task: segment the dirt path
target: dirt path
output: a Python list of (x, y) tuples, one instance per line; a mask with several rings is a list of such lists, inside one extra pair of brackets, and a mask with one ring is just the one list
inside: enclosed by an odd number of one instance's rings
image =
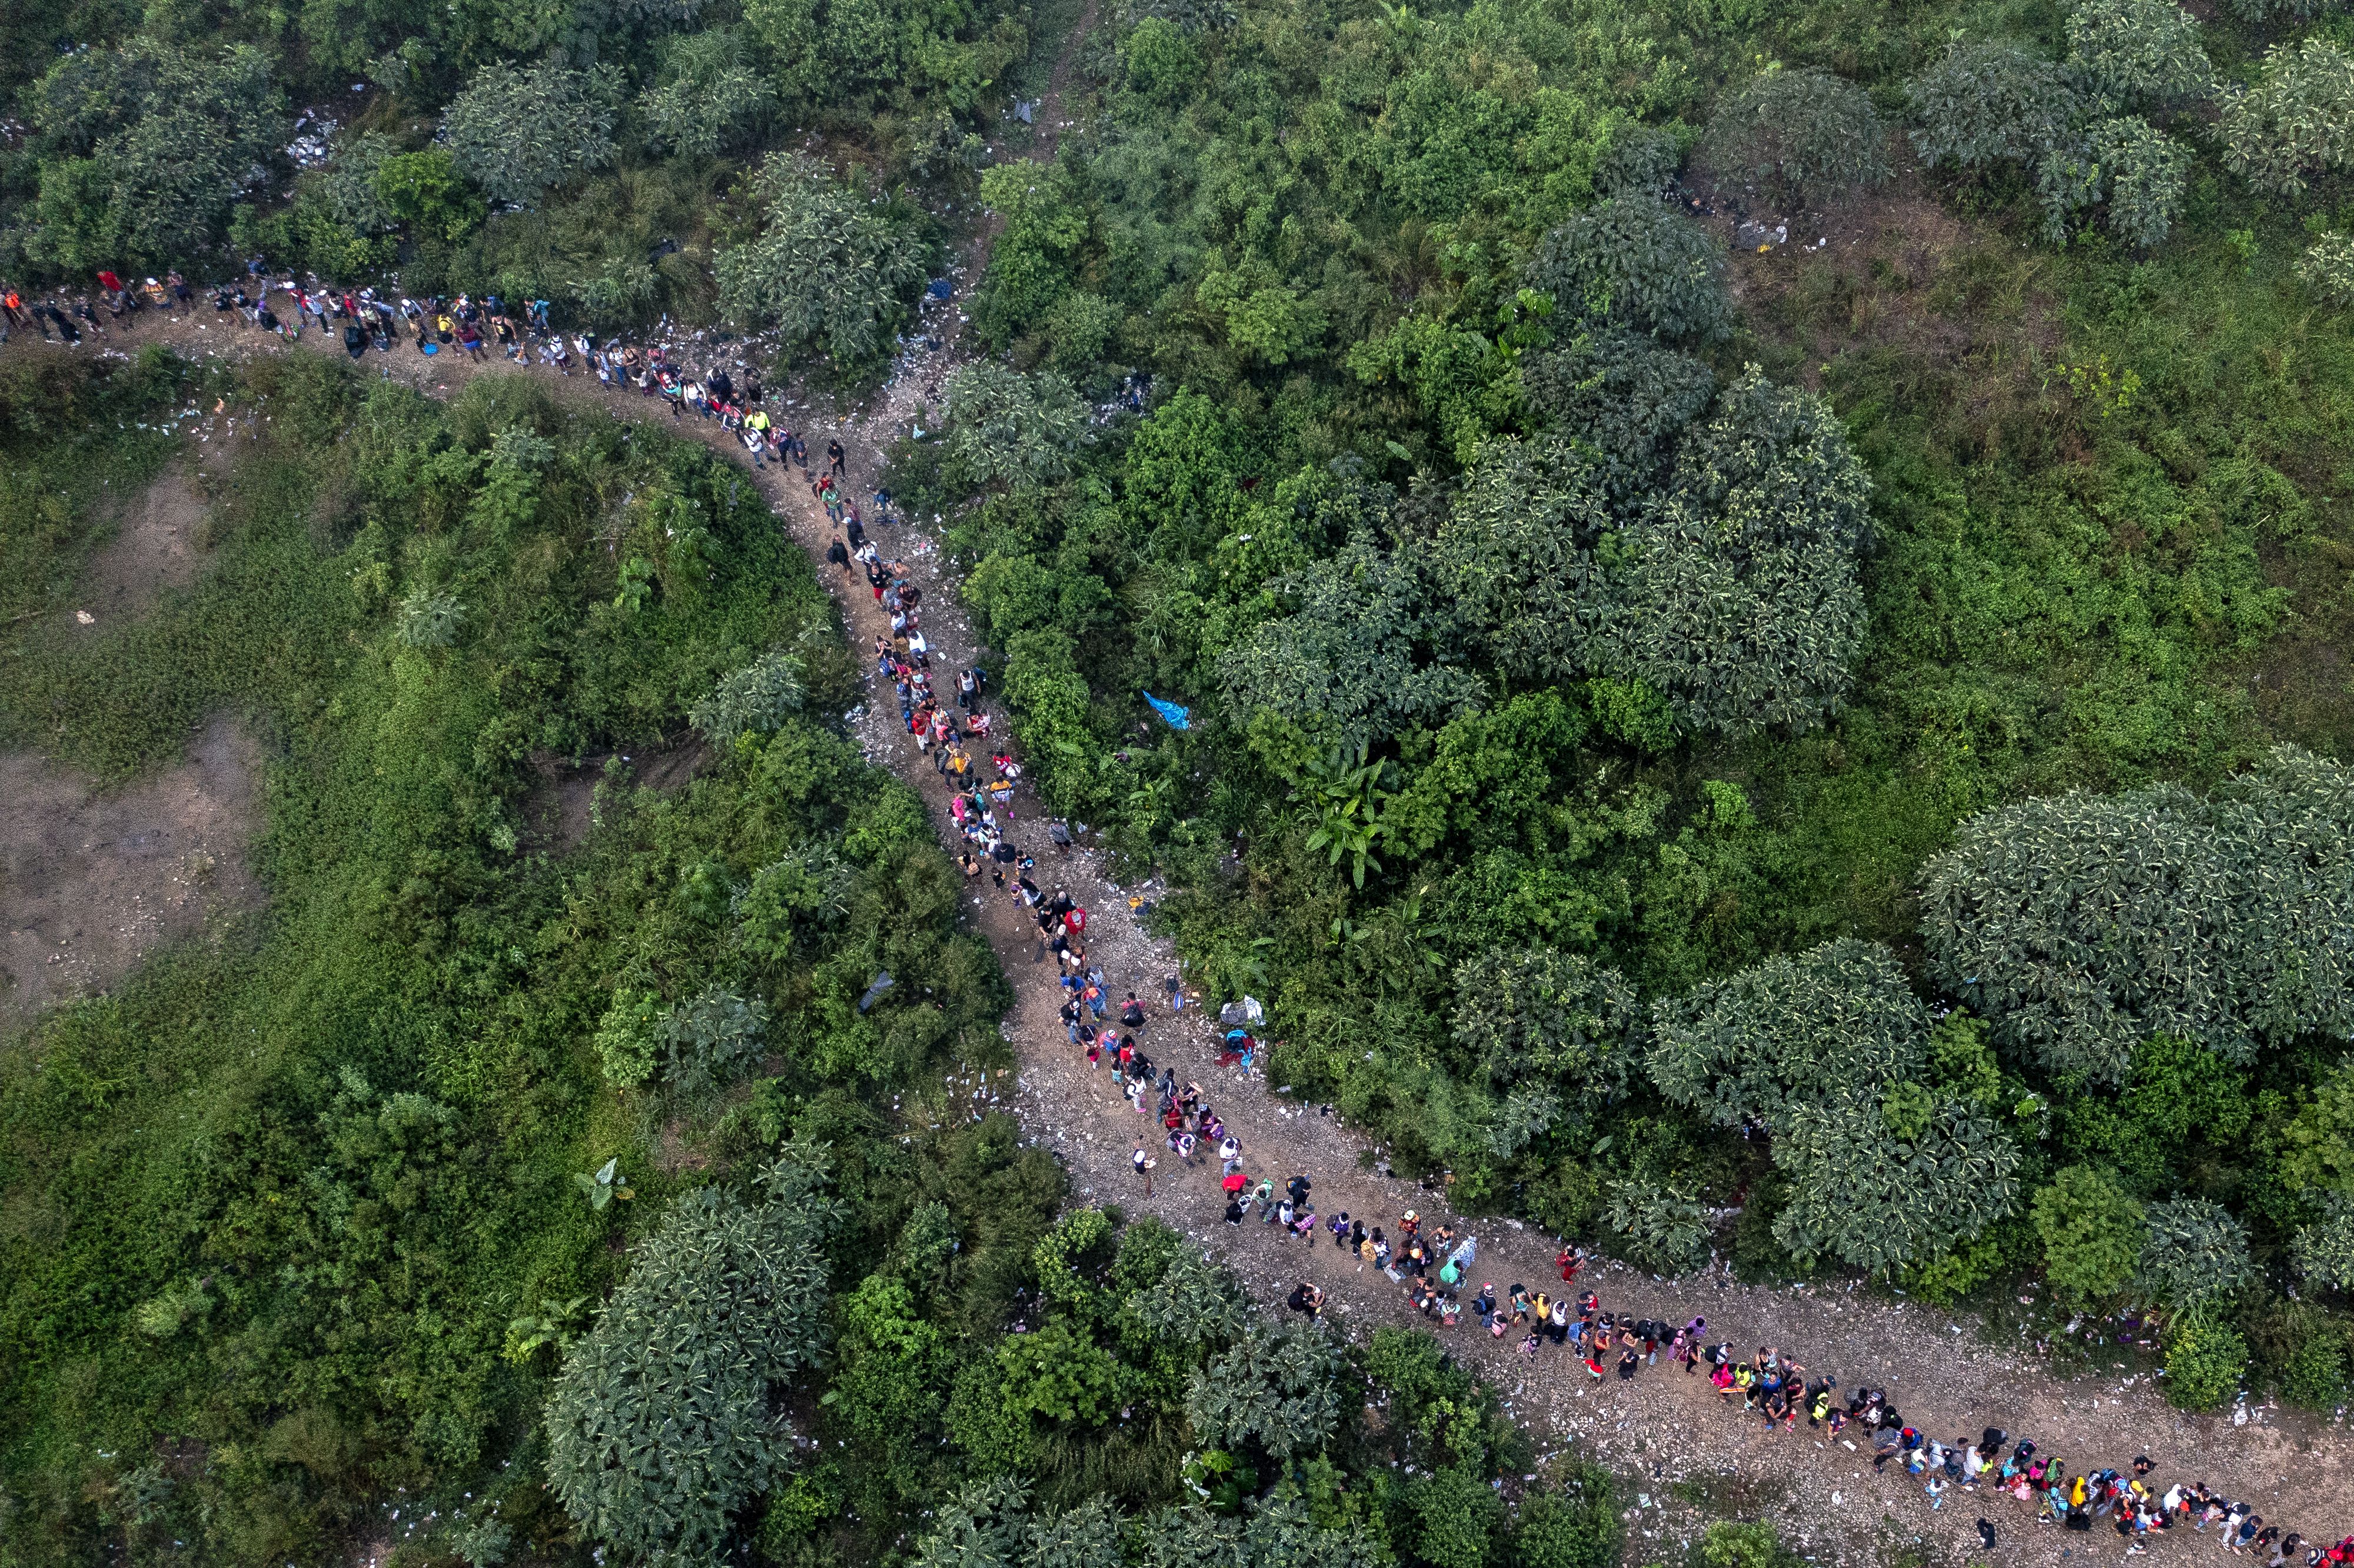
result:
[(1037, 122), (1036, 143), (1030, 156), (1036, 162), (1050, 162), (1055, 155), (1066, 123), (1064, 116), (1067, 90), (1075, 69), (1079, 47), (1093, 34), (1097, 21), (1097, 0), (1087, 0), (1054, 64), (1047, 90), (1034, 111)]

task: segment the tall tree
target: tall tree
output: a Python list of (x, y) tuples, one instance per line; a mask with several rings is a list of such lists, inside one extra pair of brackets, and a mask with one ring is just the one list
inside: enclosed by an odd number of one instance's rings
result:
[(826, 1343), (826, 1274), (822, 1245), (838, 1211), (822, 1191), (823, 1165), (811, 1150), (795, 1150), (767, 1171), (765, 1201), (748, 1203), (711, 1186), (679, 1201), (591, 1330), (567, 1355), (546, 1409), (549, 1484), (590, 1537), (632, 1559), (675, 1568), (719, 1562), (733, 1514), (758, 1495), (790, 1455), (790, 1431), (777, 1407), (778, 1384), (813, 1364)]

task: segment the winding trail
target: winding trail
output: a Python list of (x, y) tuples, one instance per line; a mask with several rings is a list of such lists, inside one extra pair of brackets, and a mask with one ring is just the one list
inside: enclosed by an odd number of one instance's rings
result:
[[(2152, 1456), (2158, 1484), (2203, 1479), (2316, 1542), (2354, 1530), (2354, 1467), (2343, 1426), (2265, 1409), (2232, 1418), (2190, 1416), (2166, 1405), (2150, 1378), (2055, 1378), (2031, 1349), (1989, 1346), (1953, 1315), (1834, 1287), (1779, 1290), (1734, 1285), (1721, 1274), (1667, 1283), (1614, 1265), (1592, 1265), (1578, 1277), (1611, 1308), (1680, 1320), (1699, 1313), (1739, 1348), (1776, 1344), (1846, 1386), (1886, 1386), (1911, 1424), (1946, 1440), (2000, 1425), (2081, 1470)], [(1628, 1383), (1593, 1383), (1575, 1356), (1548, 1348), (1526, 1359), (1467, 1323), (1441, 1335), (1495, 1384), (1544, 1454), (1580, 1452), (1634, 1478), (1627, 1499), (1633, 1561), (1665, 1558), (1711, 1517), (1774, 1518), (1809, 1559), (1878, 1563), (1897, 1547), (1956, 1557), (1980, 1552), (1975, 1520), (1993, 1520), (2003, 1561), (2047, 1563), (2125, 1554), (2105, 1520), (2089, 1537), (2034, 1527), (2031, 1512), (2004, 1499), (1956, 1492), (1935, 1513), (1908, 1477), (1872, 1473), (1868, 1453), (1799, 1429), (1779, 1433), (1721, 1407), (1703, 1381), (1659, 1365)], [(1081, 1198), (1157, 1214), (1229, 1262), (1271, 1308), (1301, 1278), (1320, 1284), (1343, 1330), (1359, 1336), (1379, 1322), (1419, 1322), (1390, 1280), (1325, 1242), (1303, 1245), (1256, 1222), (1225, 1226), (1214, 1161), (1186, 1171), (1161, 1150), (1158, 1126), (1137, 1115), (1065, 1040), (1055, 966), (1038, 960), (1034, 927), (1015, 901), (985, 887), (968, 912), (995, 948), (1017, 996), (1003, 1026), (1018, 1067), (973, 1086), (979, 1103), (1012, 1103), (1033, 1137), (1053, 1146)], [(1041, 886), (1064, 885), (1088, 911), (1087, 951), (1106, 970), (1114, 1004), (1131, 990), (1149, 1003), (1146, 1050), (1202, 1086), (1242, 1143), (1252, 1177), (1310, 1175), (1317, 1206), (1391, 1228), (1407, 1207), (1480, 1239), (1471, 1283), (1553, 1283), (1554, 1242), (1508, 1222), (1454, 1217), (1443, 1194), (1372, 1172), (1362, 1139), (1337, 1120), (1216, 1061), (1214, 1031), (1201, 1012), (1172, 1017), (1163, 984), (1176, 965), (1169, 947), (1148, 935), (1097, 854), (1081, 848), (1058, 860), (1024, 790), (1013, 837), (1037, 856)], [(663, 404), (584, 378), (421, 355), (408, 346), (366, 363), (439, 396), (479, 374), (531, 374), (566, 397), (696, 438), (741, 464), (836, 595), (854, 650), (870, 650), (887, 623), (862, 580), (822, 564), (832, 532), (797, 470), (749, 471), (745, 450), (715, 423), (668, 419)], [(872, 488), (882, 449), (928, 410), (958, 355), (956, 305), (926, 301), (922, 331), (938, 347), (914, 349), (874, 402), (860, 411), (815, 410), (798, 387), (776, 395), (815, 452), (834, 438), (847, 448), (854, 496)], [(870, 531), (923, 588), (937, 672), (970, 664), (976, 649), (936, 531), (906, 524)], [(922, 792), (948, 844), (961, 847), (946, 810), (949, 791), (903, 732), (886, 692), (853, 715), (864, 748)], [(207, 317), (155, 318), (94, 344), (100, 352), (159, 340), (189, 353), (249, 356), (281, 342)], [(2153, 1563), (2217, 1552), (2212, 1537), (2179, 1531), (2150, 1549)], [(1052, 155), (1070, 45), (1043, 110), (1038, 155)], [(1128, 1166), (1140, 1138), (1161, 1159), (1153, 1195), (1146, 1199)], [(682, 336), (670, 345), (689, 365), (713, 366), (730, 355)], [(336, 350), (314, 333), (302, 344)]]

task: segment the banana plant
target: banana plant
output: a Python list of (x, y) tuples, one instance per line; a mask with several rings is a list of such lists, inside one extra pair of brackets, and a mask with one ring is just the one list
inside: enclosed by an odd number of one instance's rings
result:
[(1361, 890), (1368, 865), (1377, 872), (1383, 869), (1373, 849), (1388, 832), (1384, 808), (1392, 797), (1379, 787), (1390, 765), (1384, 759), (1368, 760), (1366, 745), (1361, 741), (1333, 749), (1310, 762), (1292, 792), (1313, 813), (1317, 824), (1306, 842), (1307, 849), (1327, 851), (1329, 864), (1337, 867), (1345, 859), (1352, 861), (1352, 884)]
[(588, 1298), (580, 1295), (554, 1307), (544, 1306), (540, 1313), (525, 1313), (512, 1319), (508, 1325), (507, 1342), (504, 1354), (514, 1365), (525, 1365), (539, 1348), (554, 1343), (560, 1353), (571, 1343), (571, 1322)]
[(1172, 816), (1176, 789), (1176, 780), (1165, 774), (1140, 779), (1137, 787), (1126, 798), (1132, 818), (1148, 834), (1158, 829), (1163, 821)]

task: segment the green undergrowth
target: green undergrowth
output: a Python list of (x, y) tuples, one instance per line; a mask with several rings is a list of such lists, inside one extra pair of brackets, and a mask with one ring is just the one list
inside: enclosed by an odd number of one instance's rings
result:
[[(524, 1483), (550, 1361), (673, 1193), (797, 1130), (864, 1142), (896, 1123), (868, 1101), (964, 1061), (997, 1061), (1004, 987), (982, 943), (957, 927), (958, 888), (913, 798), (819, 719), (794, 715), (711, 756), (692, 782), (665, 795), (636, 788), (615, 752), (685, 743), (684, 711), (763, 649), (795, 650), (811, 715), (841, 711), (850, 678), (830, 604), (808, 566), (737, 472), (691, 444), (566, 415), (525, 379), (480, 381), (446, 408), (305, 355), (259, 363), (230, 397), (271, 421), (229, 474), (202, 581), (99, 639), (16, 653), (9, 720), (105, 776), (168, 760), (194, 721), (227, 706), (265, 738), (265, 811), (254, 848), (270, 907), (143, 968), (113, 995), (57, 1012), (0, 1056), (0, 1490), (11, 1510), (9, 1562), (83, 1562), (110, 1540), (143, 1560), (180, 1539), (210, 1562), (307, 1559), (380, 1525), (379, 1499), (497, 1490), (514, 1460), (514, 1530), (561, 1542), (568, 1527)], [(981, 1275), (964, 1308), (991, 1330), (1013, 1287), (982, 1261), (1002, 1232), (1017, 1267), (1060, 1182), (1002, 1134), (946, 1121), (919, 1127), (869, 1186), (854, 1160), (843, 1184), (868, 1202), (851, 1240), (895, 1226), (928, 1171), (966, 1220)], [(724, 982), (763, 999), (770, 1029), (749, 1081), (618, 1088), (589, 1041), (620, 981), (657, 998), (691, 998)], [(831, 917), (751, 958), (729, 940), (727, 886), (782, 855), (822, 850), (841, 870)], [(586, 762), (597, 825), (580, 848), (558, 845), (528, 810), (561, 772)], [(576, 1178), (612, 1158), (629, 1195), (592, 1206)], [(58, 397), (129, 397), (91, 372), (57, 368)], [(899, 991), (863, 1014), (854, 1002), (885, 968)]]

